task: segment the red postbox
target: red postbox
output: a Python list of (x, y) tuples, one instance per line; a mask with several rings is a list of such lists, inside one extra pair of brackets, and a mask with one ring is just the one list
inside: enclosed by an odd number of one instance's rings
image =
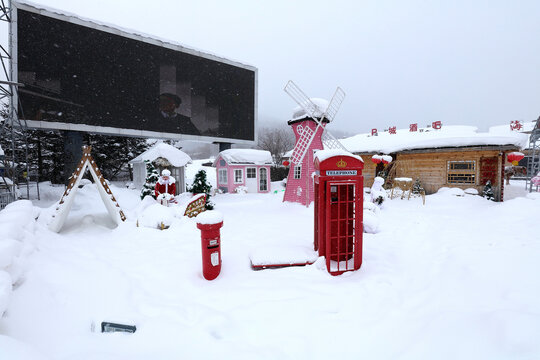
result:
[(223, 226), (223, 219), (221, 213), (214, 211), (205, 211), (197, 216), (197, 228), (201, 230), (202, 263), (203, 275), (206, 280), (213, 280), (220, 274), (221, 268), (220, 232), (220, 228)]
[(360, 157), (343, 151), (325, 150), (317, 152), (315, 159), (315, 166), (316, 174), (314, 178), (315, 186), (314, 250), (318, 250), (320, 256), (325, 256), (327, 269), (331, 275), (339, 275), (346, 271), (358, 270), (362, 264), (363, 208), (363, 179), (362, 172), (364, 163)]

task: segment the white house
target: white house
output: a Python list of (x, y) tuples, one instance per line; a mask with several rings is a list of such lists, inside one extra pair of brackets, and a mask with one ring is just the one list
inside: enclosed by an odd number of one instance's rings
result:
[(189, 155), (173, 146), (160, 142), (150, 148), (129, 162), (129, 163), (133, 165), (133, 183), (138, 188), (142, 188), (146, 180), (147, 173), (145, 161), (149, 161), (152, 162), (160, 174), (163, 169), (169, 169), (176, 182), (176, 190), (177, 194), (185, 191), (185, 174), (184, 169), (185, 165), (192, 162), (192, 160)]

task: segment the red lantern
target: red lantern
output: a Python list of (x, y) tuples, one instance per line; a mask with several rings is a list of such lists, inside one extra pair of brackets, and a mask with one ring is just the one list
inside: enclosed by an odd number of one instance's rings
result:
[(283, 163), (284, 166), (287, 167), (290, 165), (289, 161), (285, 160)]
[(513, 153), (509, 153), (507, 156), (508, 161), (512, 163), (513, 166), (517, 166), (520, 160), (521, 160), (524, 158), (524, 154), (520, 152), (511, 152)]
[(379, 155), (373, 155), (371, 160), (372, 160), (373, 163), (377, 164), (381, 163), (382, 160)]
[(385, 166), (391, 162), (393, 160), (391, 156), (387, 155), (382, 155), (381, 158), (381, 160), (384, 165)]

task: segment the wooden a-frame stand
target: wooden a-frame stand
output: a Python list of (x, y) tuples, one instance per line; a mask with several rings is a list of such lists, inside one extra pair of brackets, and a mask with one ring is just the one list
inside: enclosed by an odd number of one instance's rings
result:
[(70, 210), (81, 180), (86, 170), (89, 169), (97, 188), (110, 216), (116, 224), (127, 219), (104, 178), (101, 173), (91, 154), (91, 146), (83, 146), (83, 155), (77, 167), (71, 177), (68, 185), (60, 201), (55, 210), (52, 220), (48, 226), (51, 231), (59, 232), (65, 221)]

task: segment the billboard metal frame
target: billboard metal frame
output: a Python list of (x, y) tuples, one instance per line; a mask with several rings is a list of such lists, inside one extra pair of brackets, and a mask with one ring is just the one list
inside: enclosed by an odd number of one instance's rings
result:
[[(38, 129), (76, 131), (133, 137), (170, 139), (177, 140), (188, 140), (206, 142), (240, 144), (252, 145), (256, 144), (258, 135), (258, 72), (256, 67), (197, 50), (147, 35), (120, 29), (113, 26), (92, 20), (84, 19), (72, 14), (66, 14), (59, 10), (40, 6), (39, 8), (23, 2), (11, 1), (13, 10), (19, 9), (55, 19), (120, 36), (173, 50), (253, 71), (254, 75), (254, 135), (252, 140), (180, 134), (100, 126), (33, 120), (25, 120), (28, 128)], [(12, 81), (18, 82), (17, 41), (17, 11), (12, 11), (12, 17), (9, 24), (13, 40), (10, 44), (10, 52), (12, 56)], [(13, 100), (16, 105), (18, 100), (15, 94)]]

